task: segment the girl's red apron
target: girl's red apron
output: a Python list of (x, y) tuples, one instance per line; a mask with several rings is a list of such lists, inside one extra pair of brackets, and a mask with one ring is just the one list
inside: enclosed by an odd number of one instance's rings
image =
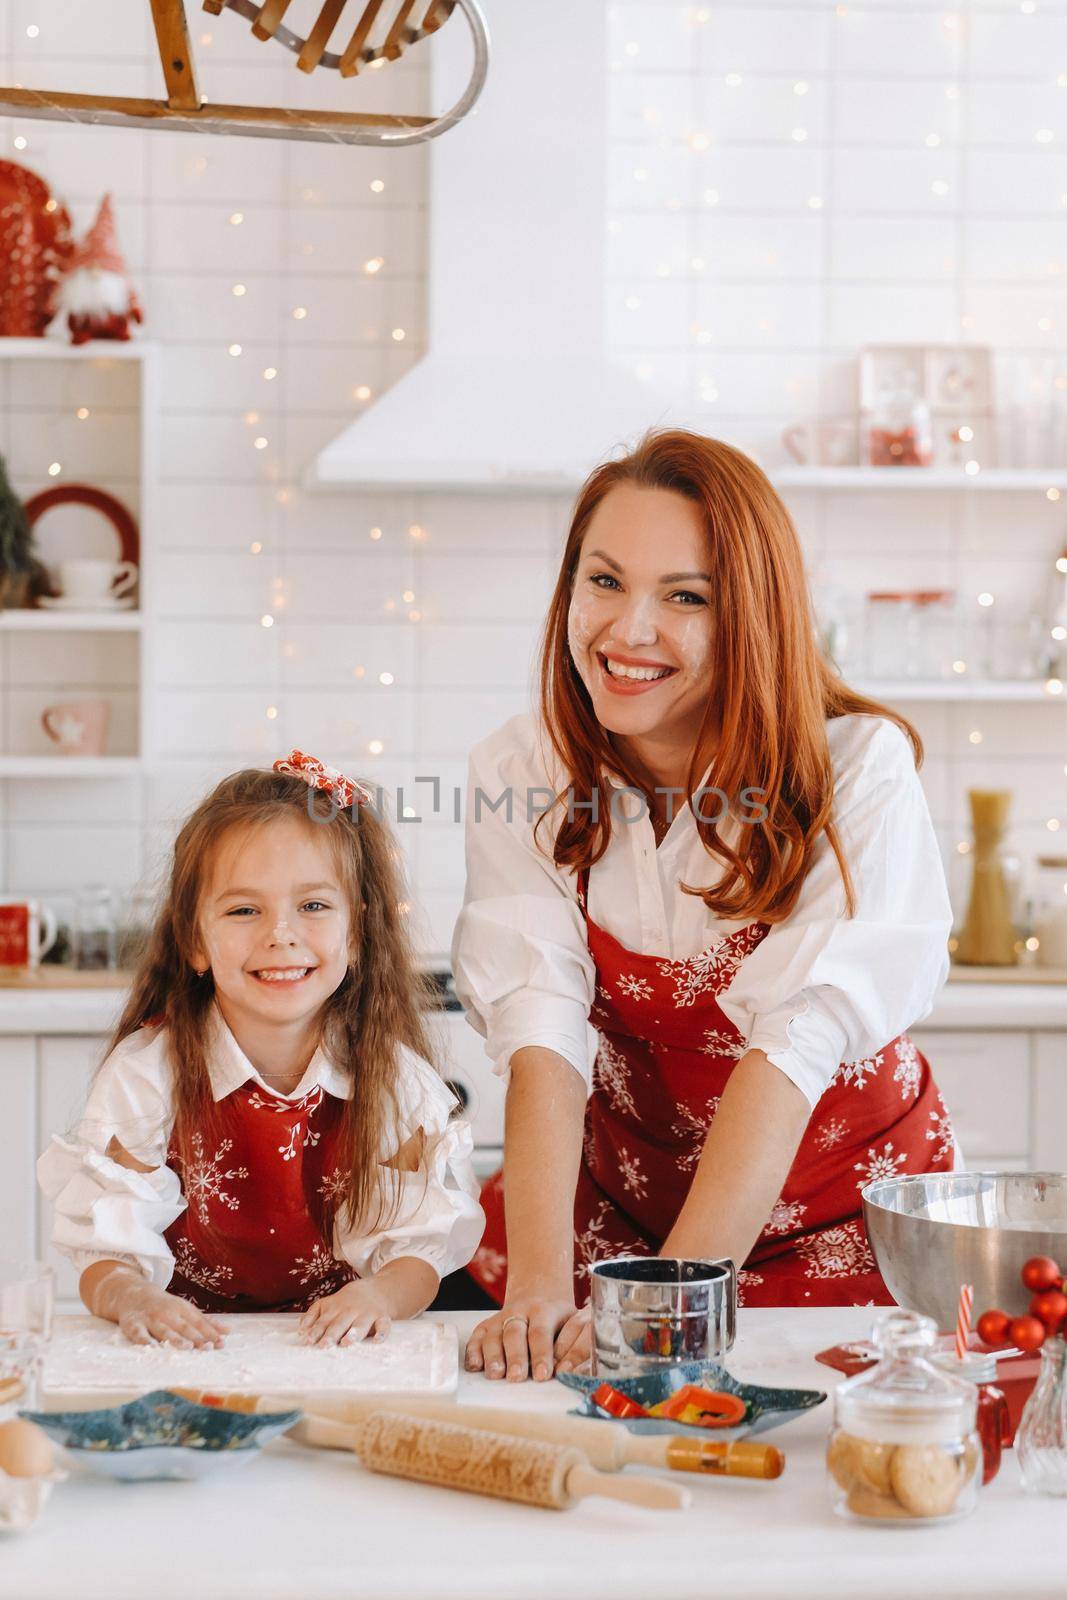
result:
[[(726, 1081), (747, 1046), (716, 1001), (770, 930), (759, 921), (719, 938), (692, 959), (675, 961), (631, 952), (588, 917), (584, 873), (578, 895), (597, 972), (596, 993), (590, 1016), (600, 1035), (575, 1202), (575, 1292), (578, 1305), (587, 1300), (587, 1268), (598, 1258), (658, 1251), (682, 1207)], [(841, 1065), (814, 1109), (779, 1200), (739, 1276), (739, 1300), (748, 1306), (893, 1303), (875, 1264), (863, 1228), (860, 1189), (876, 1178), (952, 1169), (955, 1145), (947, 1112), (925, 1060), (905, 1034), (866, 1059)], [(488, 1180), (480, 1197), (488, 1220), (481, 1247), (467, 1269), (490, 1295), (503, 1302), (507, 1267), (501, 1173)]]
[(287, 1100), (249, 1081), (219, 1101), (217, 1134), (192, 1134), (193, 1159), (184, 1164), (173, 1141), (166, 1161), (179, 1175), (188, 1207), (164, 1234), (176, 1260), (168, 1289), (207, 1312), (301, 1311), (357, 1276), (326, 1247), (320, 1225), (325, 1201), (342, 1194), (348, 1171), (340, 1156), (344, 1101), (326, 1094), (320, 1084), (298, 1100)]

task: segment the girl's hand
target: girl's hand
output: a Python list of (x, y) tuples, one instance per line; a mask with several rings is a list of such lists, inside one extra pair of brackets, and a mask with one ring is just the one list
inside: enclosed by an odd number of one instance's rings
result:
[(377, 1341), (383, 1340), (390, 1330), (392, 1319), (391, 1309), (386, 1297), (370, 1278), (349, 1283), (339, 1290), (316, 1301), (302, 1317), (298, 1330), (302, 1343), (313, 1345), (348, 1345), (362, 1340), (372, 1333)]
[(126, 1338), (134, 1344), (162, 1343), (184, 1349), (217, 1347), (223, 1344), (225, 1328), (190, 1303), (146, 1281), (131, 1269), (121, 1269), (108, 1275), (97, 1287), (91, 1308), (95, 1314), (115, 1321)]
[[(524, 1381), (532, 1369), (534, 1381), (545, 1381), (553, 1375), (554, 1341), (558, 1332), (562, 1338), (578, 1315), (572, 1299), (516, 1294), (505, 1301), (505, 1306), (477, 1326), (466, 1344), (465, 1369), (472, 1372), (483, 1371), (490, 1380)], [(564, 1348), (569, 1352), (573, 1339)]]

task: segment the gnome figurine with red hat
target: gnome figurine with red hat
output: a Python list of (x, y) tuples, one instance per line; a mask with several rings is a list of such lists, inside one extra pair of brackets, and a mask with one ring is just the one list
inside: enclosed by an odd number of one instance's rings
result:
[(74, 250), (61, 288), (61, 308), (66, 312), (72, 343), (78, 345), (95, 339), (129, 340), (131, 323), (141, 323), (143, 319), (139, 303), (127, 276), (126, 265), (119, 248), (110, 194), (105, 195), (91, 229)]

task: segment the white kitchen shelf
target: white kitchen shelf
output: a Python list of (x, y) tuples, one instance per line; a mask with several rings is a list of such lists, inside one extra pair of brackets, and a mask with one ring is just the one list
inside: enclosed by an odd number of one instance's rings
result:
[(73, 756), (0, 756), (0, 778), (21, 778), (90, 777), (97, 778), (134, 775), (142, 770), (141, 758), (133, 756), (77, 757)]
[(842, 466), (838, 467), (788, 467), (771, 471), (770, 475), (776, 487), (785, 488), (897, 491), (916, 490), (1046, 491), (1051, 488), (1067, 489), (1067, 471), (1062, 467), (1043, 469), (990, 468), (970, 476), (961, 469), (941, 469), (914, 467), (885, 467)]
[(21, 359), (62, 360), (77, 360), (82, 361), (102, 358), (129, 361), (141, 361), (150, 345), (135, 340), (127, 341), (99, 340), (76, 346), (58, 338), (12, 338), (0, 337), (0, 357)]
[[(158, 376), (155, 344), (150, 340), (118, 341), (99, 340), (75, 347), (61, 337), (18, 339), (0, 337), (0, 360), (84, 363), (100, 367), (118, 361), (134, 368), (128, 375), (138, 395), (135, 425), (139, 433), (138, 475), (140, 555), (139, 605), (131, 610), (59, 610), (24, 608), (0, 611), (0, 641), (4, 654), (0, 660), (16, 660), (19, 650), (29, 650), (33, 634), (51, 635), (55, 642), (72, 634), (100, 633), (130, 636), (137, 663), (129, 687), (137, 690), (138, 708), (135, 754), (83, 757), (50, 753), (47, 747), (35, 754), (0, 753), (0, 780), (60, 778), (97, 779), (132, 776), (143, 773), (155, 747), (155, 706), (151, 686), (154, 682), (154, 636), (150, 624), (154, 611), (154, 573), (153, 550), (157, 471)], [(73, 681), (54, 696), (67, 701), (80, 693)], [(5, 703), (0, 720), (11, 733), (10, 709)], [(10, 683), (0, 683), (0, 698), (10, 692)], [(33, 724), (32, 744), (44, 743)], [(97, 697), (97, 692), (87, 685), (83, 692)], [(24, 746), (32, 742), (28, 730)], [(10, 739), (18, 747), (23, 738)]]
[(963, 678), (955, 681), (941, 680), (871, 680), (854, 682), (852, 686), (859, 692), (879, 700), (966, 702), (979, 701), (997, 703), (1025, 701), (1067, 705), (1067, 692), (1050, 693), (1043, 681), (973, 680)]
[(26, 608), (0, 611), (0, 631), (29, 631), (136, 632), (142, 629), (142, 613), (135, 609), (124, 611), (54, 611)]

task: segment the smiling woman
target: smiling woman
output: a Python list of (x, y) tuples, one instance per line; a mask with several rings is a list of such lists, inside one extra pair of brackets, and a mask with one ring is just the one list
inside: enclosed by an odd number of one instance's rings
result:
[(468, 1355), (491, 1376), (544, 1377), (587, 1353), (586, 1270), (595, 1259), (631, 1252), (737, 1260), (747, 1304), (853, 1303), (888, 1299), (863, 1233), (859, 1191), (870, 1176), (951, 1167), (955, 1148), (928, 1066), (903, 1031), (926, 1013), (946, 974), (950, 913), (939, 854), (916, 770), (919, 738), (897, 714), (851, 690), (819, 655), (800, 547), (788, 514), (762, 472), (736, 449), (690, 433), (649, 434), (633, 454), (595, 470), (578, 497), (546, 623), (539, 717), (516, 718), (472, 753), (472, 797), (547, 793), (556, 801), (538, 816), (468, 805), (468, 888), (453, 947), (458, 991), (508, 1087), (504, 1170), (482, 1190), (488, 1229), (470, 1273), (504, 1308), (478, 1328)]

